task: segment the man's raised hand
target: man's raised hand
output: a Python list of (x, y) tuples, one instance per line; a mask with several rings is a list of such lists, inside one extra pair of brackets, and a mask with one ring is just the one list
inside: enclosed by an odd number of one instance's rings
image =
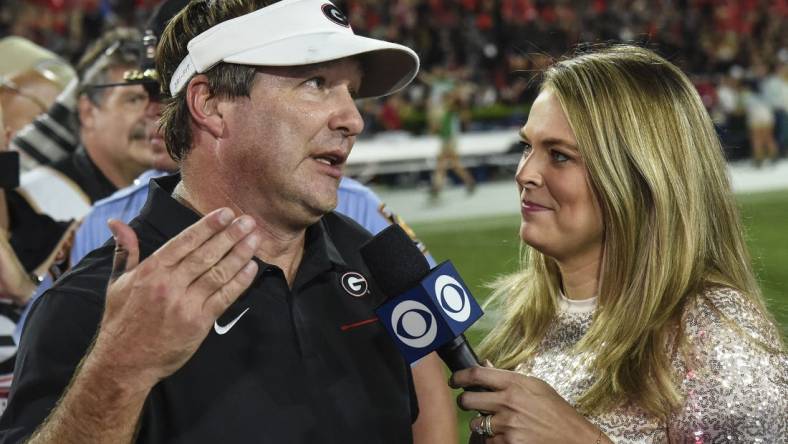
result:
[(139, 262), (139, 249), (136, 235), (130, 227), (117, 220), (110, 221), (109, 226), (116, 240), (116, 250), (111, 278), (108, 286), (105, 311), (91, 355), (119, 377), (127, 377), (136, 383), (136, 389), (146, 390), (184, 365), (206, 337), (214, 322), (251, 284), (258, 269), (253, 257), (260, 243), (253, 218), (246, 216), (235, 217), (231, 210), (224, 208), (210, 213), (172, 239), (143, 261)]

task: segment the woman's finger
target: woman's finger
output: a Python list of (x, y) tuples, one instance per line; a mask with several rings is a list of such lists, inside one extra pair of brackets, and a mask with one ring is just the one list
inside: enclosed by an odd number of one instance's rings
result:
[(511, 384), (513, 380), (513, 376), (520, 376), (512, 372), (498, 369), (483, 367), (472, 367), (454, 373), (450, 380), (450, 386), (454, 388), (461, 388), (475, 386), (480, 386), (495, 391), (502, 390)]
[(503, 398), (503, 392), (497, 391), (478, 392), (466, 391), (457, 396), (457, 404), (460, 409), (468, 411), (473, 410), (484, 413), (494, 413), (499, 412), (504, 407)]

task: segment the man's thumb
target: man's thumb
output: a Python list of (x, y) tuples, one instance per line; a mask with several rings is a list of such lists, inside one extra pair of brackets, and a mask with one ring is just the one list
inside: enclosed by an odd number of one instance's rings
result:
[(124, 273), (133, 269), (139, 262), (139, 250), (137, 237), (135, 232), (128, 225), (117, 219), (109, 219), (108, 226), (113, 235), (115, 242), (115, 251), (112, 272), (110, 278), (110, 283), (114, 282)]

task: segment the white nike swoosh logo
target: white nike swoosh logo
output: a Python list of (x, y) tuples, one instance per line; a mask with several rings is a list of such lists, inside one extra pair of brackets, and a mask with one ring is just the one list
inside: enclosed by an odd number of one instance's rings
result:
[(224, 326), (220, 326), (216, 320), (214, 323), (214, 328), (215, 332), (219, 335), (223, 335), (227, 333), (240, 319), (249, 309), (249, 307), (245, 309), (245, 310), (229, 323)]

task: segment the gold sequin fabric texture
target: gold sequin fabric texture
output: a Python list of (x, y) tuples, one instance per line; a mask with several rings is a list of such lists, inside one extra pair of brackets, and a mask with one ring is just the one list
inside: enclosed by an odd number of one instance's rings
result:
[[(684, 336), (672, 362), (684, 401), (682, 408), (674, 413), (666, 423), (650, 415), (634, 403), (626, 403), (604, 413), (587, 417), (617, 443), (788, 443), (788, 357), (784, 352), (774, 353), (745, 337), (742, 332), (779, 351), (780, 343), (776, 330), (762, 317), (754, 306), (737, 291), (727, 288), (716, 288), (705, 292), (689, 302), (682, 316), (682, 329)], [(593, 362), (593, 354), (576, 353), (573, 348), (589, 328), (593, 314), (593, 306), (583, 310), (561, 310), (542, 342), (535, 358), (517, 367), (518, 372), (541, 379), (548, 383), (572, 405), (590, 387), (594, 377), (587, 363)]]

